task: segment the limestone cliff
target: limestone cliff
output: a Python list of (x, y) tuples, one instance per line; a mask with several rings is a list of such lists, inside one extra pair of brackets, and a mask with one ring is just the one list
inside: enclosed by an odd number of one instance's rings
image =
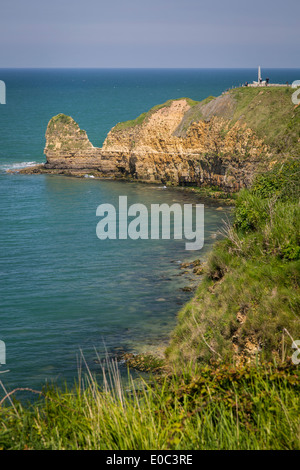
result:
[[(98, 169), (102, 153), (100, 149), (93, 146), (89, 140), (85, 131), (80, 129), (77, 123), (69, 116), (63, 114), (59, 114), (51, 119), (47, 127), (46, 136), (46, 142), (45, 153), (47, 158), (46, 169), (66, 169), (70, 170), (93, 169)], [(108, 171), (112, 171), (116, 168), (108, 162), (106, 166)], [(103, 165), (103, 172), (105, 165)]]
[[(202, 102), (195, 102), (186, 98), (171, 100), (162, 105), (158, 105), (134, 120), (117, 124), (108, 134), (101, 148), (94, 148), (86, 134), (71, 117), (61, 114), (51, 119), (47, 127), (45, 153), (47, 160), (45, 169), (51, 171), (59, 170), (77, 173), (92, 171), (101, 176), (136, 178), (140, 180), (190, 184), (204, 184), (217, 185), (231, 191), (248, 185), (260, 165), (270, 164), (285, 154), (274, 143), (281, 131), (286, 137), (285, 120), (289, 123), (296, 112), (290, 100), (290, 95), (279, 90), (236, 89), (223, 94), (217, 98), (210, 97)], [(283, 100), (286, 114), (283, 119), (282, 112)], [(281, 126), (277, 121), (281, 109)], [(273, 135), (275, 122), (278, 132)], [(298, 123), (299, 111), (295, 122)]]

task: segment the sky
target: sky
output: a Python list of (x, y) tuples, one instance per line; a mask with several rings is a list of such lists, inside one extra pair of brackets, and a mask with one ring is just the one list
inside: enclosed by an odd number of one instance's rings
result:
[(276, 67), (291, 68), (300, 66), (299, 54), (300, 34), (299, 22), (300, 14), (300, 0), (147, 0), (0, 0), (0, 67), (137, 67), (178, 68), (229, 67)]

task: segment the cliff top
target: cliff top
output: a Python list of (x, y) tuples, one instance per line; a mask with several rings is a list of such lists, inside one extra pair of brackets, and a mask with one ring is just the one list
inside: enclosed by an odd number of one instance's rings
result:
[(197, 104), (186, 113), (182, 121), (174, 133), (179, 137), (183, 137), (192, 123), (202, 120), (208, 120), (214, 116), (217, 116), (229, 119), (232, 126), (238, 121), (245, 124), (250, 128), (271, 147), (279, 153), (290, 153), (295, 155), (300, 153), (300, 107), (294, 105), (291, 98), (294, 90), (289, 87), (276, 87), (252, 88), (244, 87), (231, 90), (216, 98), (210, 98), (208, 102), (205, 100)]
[[(227, 123), (223, 130), (225, 134), (236, 124), (244, 125), (251, 130), (270, 147), (274, 155), (279, 154), (297, 156), (300, 152), (300, 107), (294, 105), (291, 98), (294, 90), (289, 87), (267, 87), (259, 88), (243, 87), (230, 90), (217, 97), (211, 96), (200, 102), (185, 98), (170, 100), (155, 106), (135, 119), (119, 123), (111, 129), (103, 145), (103, 149), (108, 149), (114, 146), (120, 146), (120, 139), (129, 148), (135, 147), (139, 141), (147, 144), (149, 130), (156, 139), (165, 139), (167, 135), (173, 138), (185, 138), (193, 123), (201, 121), (208, 122), (215, 117), (221, 118)], [(94, 148), (86, 134), (70, 116), (59, 114), (51, 119), (47, 127), (45, 152), (79, 150), (90, 150)]]
[(199, 103), (198, 101), (195, 101), (189, 98), (183, 97), (184, 98), (172, 99), (168, 100), (164, 103), (156, 105), (148, 111), (143, 113), (136, 118), (135, 119), (117, 123), (113, 130), (123, 130), (128, 128), (132, 128), (143, 123), (148, 121), (151, 116), (158, 111), (163, 108), (168, 108), (175, 102), (184, 101), (191, 107), (193, 107)]
[(50, 151), (68, 151), (76, 149), (77, 150), (86, 150), (94, 148), (87, 136), (86, 131), (80, 129), (80, 128), (73, 118), (64, 114), (60, 113), (49, 121), (46, 132), (46, 142), (45, 153)]
[(217, 97), (211, 96), (200, 102), (195, 101), (188, 98), (182, 98), (175, 100), (169, 100), (152, 108), (135, 119), (117, 124), (111, 131), (111, 135), (129, 129), (136, 134), (137, 128), (146, 126), (153, 115), (164, 108), (169, 108), (176, 102), (186, 102), (186, 108), (181, 120), (172, 134), (177, 137), (185, 137), (188, 130), (193, 122), (208, 121), (214, 117), (220, 117), (230, 122), (229, 128), (239, 121), (254, 131), (258, 138), (262, 138), (265, 142), (275, 153), (284, 154), (299, 155), (300, 151), (300, 107), (294, 105), (291, 98), (294, 90), (289, 87), (269, 87), (259, 88), (243, 87), (230, 90)]

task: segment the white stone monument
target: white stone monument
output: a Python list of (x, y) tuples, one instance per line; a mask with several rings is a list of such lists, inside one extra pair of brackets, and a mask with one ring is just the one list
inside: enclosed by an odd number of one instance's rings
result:
[(266, 81), (263, 81), (261, 77), (261, 68), (259, 65), (258, 70), (258, 81), (253, 81), (253, 84), (256, 86), (264, 86), (266, 85)]

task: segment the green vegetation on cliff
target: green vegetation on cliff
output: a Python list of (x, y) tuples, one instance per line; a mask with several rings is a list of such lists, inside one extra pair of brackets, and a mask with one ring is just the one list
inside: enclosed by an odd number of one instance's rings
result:
[(46, 134), (46, 146), (45, 151), (69, 152), (89, 150), (93, 145), (88, 140), (86, 132), (80, 129), (79, 125), (75, 122), (73, 118), (67, 115), (61, 113), (56, 116), (52, 117), (48, 124)]
[(236, 102), (236, 108), (233, 115), (232, 121), (243, 120), (257, 133), (258, 137), (264, 138), (265, 142), (275, 151), (280, 154), (299, 156), (300, 150), (300, 107), (293, 104), (292, 99), (292, 95), (294, 91), (291, 87), (275, 87), (251, 88), (245, 87), (230, 91), (230, 94)]
[(291, 339), (283, 333), (287, 330), (294, 339), (300, 338), (300, 208), (299, 204), (300, 186), (300, 160), (292, 160), (285, 164), (276, 166), (271, 173), (258, 176), (251, 189), (241, 191), (236, 202), (234, 223), (233, 227), (229, 225), (224, 229), (225, 239), (215, 245), (209, 258), (205, 276), (194, 298), (180, 312), (177, 326), (172, 336), (172, 340), (167, 352), (169, 360), (178, 368), (190, 361), (197, 363), (213, 360), (241, 360), (245, 357), (260, 357), (268, 360), (281, 358), (284, 336), (288, 348), (287, 354), (292, 355)]
[(47, 129), (47, 133), (55, 133), (58, 128), (60, 130), (66, 128), (71, 125), (74, 127), (79, 129), (79, 127), (77, 123), (73, 120), (71, 116), (66, 115), (62, 113), (52, 117), (48, 124)]
[(182, 121), (175, 132), (176, 136), (184, 136), (187, 130), (192, 123), (202, 120), (208, 120), (215, 116), (230, 120), (231, 127), (237, 122), (244, 123), (254, 131), (258, 138), (262, 138), (275, 154), (291, 155), (298, 156), (300, 151), (300, 106), (295, 106), (292, 101), (293, 88), (287, 87), (265, 87), (261, 88), (244, 87), (233, 89), (216, 98), (211, 97), (195, 105), (193, 108), (186, 112)]
[(180, 98), (178, 99), (171, 99), (167, 101), (164, 103), (156, 105), (153, 107), (148, 111), (143, 113), (135, 119), (122, 122), (119, 123), (112, 129), (116, 131), (122, 130), (140, 125), (153, 114), (160, 109), (168, 107), (175, 101), (184, 100), (189, 104), (189, 106), (193, 107), (199, 103), (189, 98)]
[(60, 113), (52, 118), (50, 122), (52, 124), (58, 124), (56, 123), (65, 124), (69, 124), (74, 120), (71, 117), (62, 113)]
[(109, 133), (101, 149), (93, 147), (86, 134), (71, 117), (61, 114), (51, 119), (47, 128), (45, 153), (47, 160), (47, 171), (84, 169), (86, 171), (97, 168), (100, 176), (134, 179), (145, 181), (166, 181), (172, 184), (215, 185), (232, 192), (241, 187), (249, 187), (257, 171), (268, 171), (274, 163), (286, 161), (290, 156), (297, 157), (300, 151), (300, 108), (292, 103), (292, 87), (273, 87), (242, 87), (230, 90), (215, 98), (211, 96), (199, 102), (184, 98), (169, 101), (158, 105), (134, 119), (116, 125)]
[[(264, 87), (260, 88), (243, 87), (233, 89), (216, 98), (211, 96), (199, 102), (184, 98), (191, 107), (186, 113), (182, 121), (176, 130), (175, 135), (179, 137), (184, 137), (187, 130), (193, 122), (211, 119), (214, 115), (230, 121), (231, 126), (237, 122), (244, 123), (254, 131), (258, 138), (262, 138), (267, 145), (269, 145), (275, 158), (276, 154), (298, 156), (300, 151), (300, 106), (295, 106), (291, 99), (294, 90), (290, 87)], [(135, 119), (119, 123), (114, 127), (116, 131), (134, 127), (141, 124), (159, 109), (170, 106), (174, 100), (169, 100), (164, 103), (153, 107), (147, 112), (143, 113)]]

